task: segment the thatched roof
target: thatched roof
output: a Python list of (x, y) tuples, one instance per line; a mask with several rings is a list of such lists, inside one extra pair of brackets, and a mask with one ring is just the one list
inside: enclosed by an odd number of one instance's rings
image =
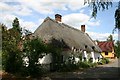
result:
[[(49, 42), (53, 42), (53, 44), (55, 40), (61, 41), (59, 42), (65, 44), (65, 46), (69, 47), (71, 49), (73, 47), (77, 48), (75, 49), (80, 49), (84, 50), (85, 48), (85, 46), (87, 46), (87, 50), (90, 51), (92, 51), (92, 48), (94, 45), (95, 51), (100, 52), (101, 52), (101, 49), (96, 45), (95, 44), (92, 40), (87, 33), (85, 33), (80, 30), (74, 28), (70, 26), (63, 23), (58, 22), (53, 19), (52, 19), (48, 17), (47, 17), (42, 24), (38, 27), (34, 33), (34, 36), (36, 36), (40, 38), (49, 43)], [(57, 42), (56, 45), (58, 45)]]

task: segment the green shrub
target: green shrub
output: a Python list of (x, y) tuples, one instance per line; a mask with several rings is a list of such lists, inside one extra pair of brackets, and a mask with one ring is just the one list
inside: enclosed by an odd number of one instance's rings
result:
[(92, 63), (93, 62), (93, 58), (90, 58), (89, 61), (90, 62)]
[(65, 72), (69, 71), (73, 71), (74, 70), (79, 69), (79, 65), (76, 63), (74, 62), (76, 61), (69, 59), (71, 60), (67, 60), (69, 61), (63, 63), (61, 66), (60, 71), (65, 71)]
[(59, 71), (66, 72), (75, 70), (79, 68), (77, 64), (73, 64), (69, 63), (70, 64), (63, 64), (63, 65)]
[(83, 62), (79, 62), (79, 67), (84, 68), (89, 68), (90, 66), (87, 61)]
[(108, 64), (110, 62), (109, 59), (105, 58), (106, 64)]
[(29, 61), (29, 63), (28, 67), (23, 67), (23, 73), (25, 71), (26, 74), (33, 77), (40, 76), (42, 75), (42, 70), (41, 72), (42, 68), (41, 70), (41, 65), (37, 64), (38, 62), (39, 56), (42, 56), (43, 53), (47, 51), (47, 47), (40, 39), (36, 38), (37, 39), (27, 40), (25, 41), (24, 46), (24, 52), (27, 53), (22, 55), (28, 57)]
[(97, 63), (93, 63), (89, 61), (85, 61), (83, 62), (81, 61), (77, 63), (76, 64), (74, 60), (70, 61), (68, 60), (67, 62), (63, 63), (63, 66), (61, 66), (60, 71), (66, 71), (64, 72), (69, 71), (71, 71), (76, 70), (82, 68), (89, 68), (96, 67)]
[(92, 67), (96, 67), (97, 65), (97, 63), (91, 63), (90, 66)]
[(79, 64), (79, 67), (84, 68), (96, 67), (97, 64), (95, 63), (93, 63), (85, 61), (86, 62), (81, 62), (77, 63)]
[(12, 51), (10, 52), (11, 51), (6, 51), (5, 53), (5, 50), (2, 54), (2, 68), (7, 72), (12, 73), (16, 73), (20, 72), (20, 70), (22, 66), (22, 59), (20, 55), (22, 54), (18, 51), (16, 49), (13, 53)]
[(109, 59), (105, 58), (103, 58), (97, 63), (103, 65), (104, 64), (108, 64), (110, 62)]
[[(92, 67), (96, 67), (97, 63), (92, 63), (90, 61), (84, 61), (84, 62), (81, 62), (81, 61), (77, 63), (75, 63), (75, 61), (73, 60), (72, 61), (68, 60), (67, 62), (62, 63), (61, 65), (58, 65), (56, 67), (57, 68), (57, 71), (60, 71), (61, 72), (62, 71), (63, 72), (73, 71), (73, 70), (76, 70), (81, 68), (92, 68)], [(58, 67), (59, 66), (59, 67)], [(59, 68), (59, 69), (58, 68)]]

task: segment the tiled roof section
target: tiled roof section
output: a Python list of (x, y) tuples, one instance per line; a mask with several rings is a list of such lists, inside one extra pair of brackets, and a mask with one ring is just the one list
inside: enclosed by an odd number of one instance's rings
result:
[(113, 41), (105, 41), (103, 42), (98, 42), (98, 46), (100, 47), (103, 52), (112, 52), (112, 48), (114, 47)]

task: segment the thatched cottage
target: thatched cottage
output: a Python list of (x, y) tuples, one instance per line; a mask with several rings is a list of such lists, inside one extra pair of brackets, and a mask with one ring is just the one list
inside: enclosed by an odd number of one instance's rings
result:
[[(71, 53), (69, 52), (73, 52), (75, 54), (73, 55), (78, 55), (77, 52), (81, 53), (82, 55), (83, 61), (85, 60), (89, 60), (89, 58), (92, 58), (93, 62), (98, 61), (98, 59), (102, 58), (101, 53), (100, 55), (101, 50), (93, 41), (87, 33), (85, 33), (85, 25), (83, 25), (81, 26), (81, 30), (76, 29), (62, 22), (62, 16), (58, 14), (56, 14), (55, 17), (55, 19), (50, 19), (52, 18), (48, 17), (45, 19), (44, 20), (42, 24), (36, 29), (33, 35), (40, 38), (46, 43), (51, 43), (55, 45), (57, 46), (55, 47), (61, 47), (62, 45), (63, 49), (63, 53), (62, 53), (65, 61)], [(46, 61), (51, 61), (49, 60), (48, 60)], [(76, 59), (77, 61), (77, 56)]]

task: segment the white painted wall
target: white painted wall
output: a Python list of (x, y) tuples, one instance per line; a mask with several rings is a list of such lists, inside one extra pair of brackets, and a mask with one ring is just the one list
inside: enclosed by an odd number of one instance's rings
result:
[[(50, 64), (52, 62), (52, 58), (51, 54), (49, 54), (45, 55), (43, 58), (39, 58), (38, 60), (38, 63), (36, 64)], [(23, 60), (24, 65), (27, 67), (29, 64), (29, 58), (28, 57), (24, 57)]]
[(38, 64), (50, 64), (52, 62), (52, 58), (51, 54), (49, 54), (45, 55), (43, 58), (39, 58), (38, 61), (39, 61)]
[[(52, 58), (51, 54), (48, 54), (46, 55), (42, 58), (40, 58), (38, 59), (38, 63), (36, 64), (48, 64), (52, 63)], [(101, 54), (99, 53), (95, 53), (91, 52), (91, 56), (92, 58), (94, 56), (95, 61), (92, 62), (98, 62), (98, 57), (101, 58), (102, 58)], [(89, 58), (88, 55), (89, 54), (90, 54), (89, 52), (88, 54), (85, 50), (82, 54), (82, 61), (84, 61), (84, 57)], [(26, 56), (25, 58), (23, 58), (25, 66), (27, 67), (29, 64), (29, 60)], [(63, 56), (63, 60), (66, 61), (68, 59), (71, 54), (66, 54)], [(75, 57), (76, 64), (79, 60), (80, 61), (81, 60), (77, 57)]]
[(92, 51), (91, 54), (92, 60), (93, 58), (93, 63), (96, 61), (95, 58), (96, 60), (94, 51)]
[(28, 67), (29, 63), (29, 61), (28, 57), (24, 57), (23, 60), (23, 62), (24, 66)]
[(79, 58), (75, 57), (75, 62), (77, 63), (81, 60)]
[(98, 56), (100, 60), (101, 57), (102, 59), (101, 53), (97, 53), (95, 52), (87, 53), (85, 50), (82, 54), (82, 61), (84, 61), (84, 57), (88, 58), (87, 59), (87, 62), (91, 56), (93, 59), (93, 63), (96, 62), (98, 62)]
[(88, 62), (88, 53), (85, 51), (83, 51), (82, 54), (82, 61), (84, 61), (84, 56)]
[(94, 54), (95, 56), (95, 61), (98, 62), (98, 56), (100, 60), (101, 57), (102, 59), (101, 53), (96, 53)]

